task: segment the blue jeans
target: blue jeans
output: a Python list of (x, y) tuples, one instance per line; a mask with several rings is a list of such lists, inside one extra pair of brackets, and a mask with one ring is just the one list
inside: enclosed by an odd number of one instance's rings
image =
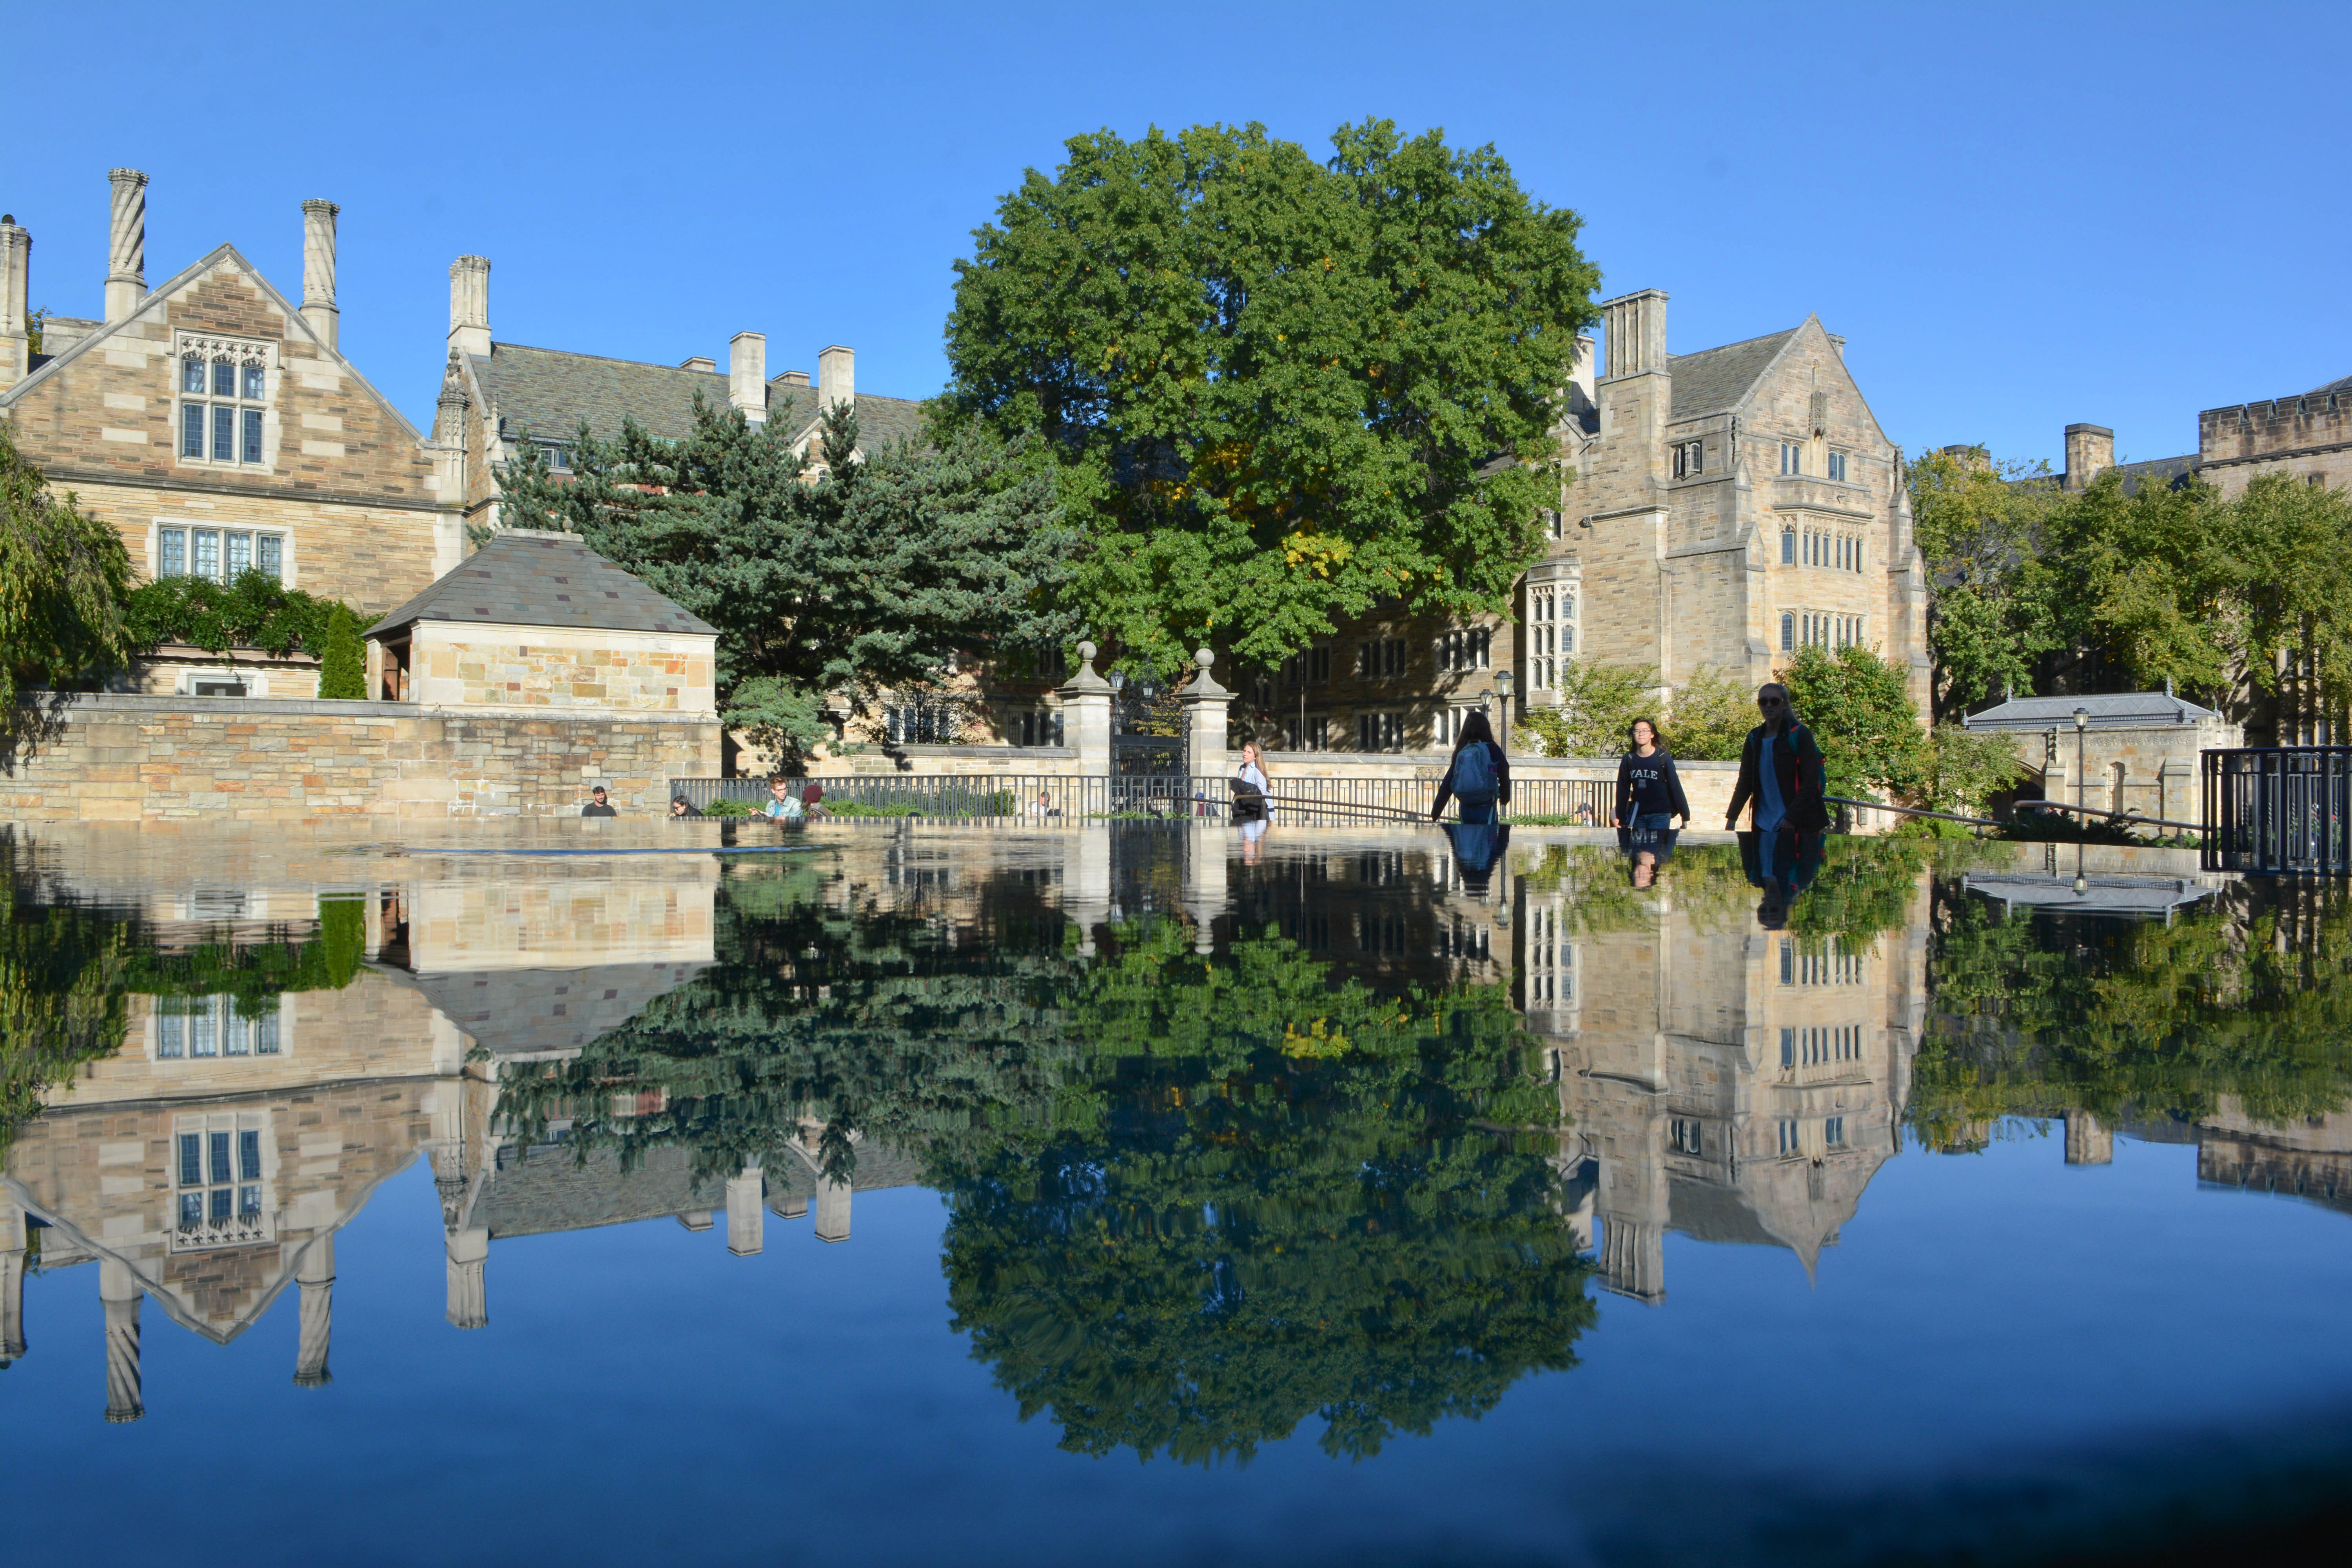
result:
[(1465, 801), (1459, 803), (1459, 821), (1465, 825), (1494, 825), (1496, 821), (1496, 805), (1493, 802), (1474, 804)]

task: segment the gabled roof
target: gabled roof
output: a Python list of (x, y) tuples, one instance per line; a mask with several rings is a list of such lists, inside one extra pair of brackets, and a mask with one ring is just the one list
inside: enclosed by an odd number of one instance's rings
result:
[(2081, 707), (2090, 714), (2089, 728), (2102, 730), (2190, 724), (2221, 717), (2215, 711), (2163, 691), (2132, 693), (2011, 698), (1993, 707), (1964, 717), (1961, 723), (1967, 729), (2021, 730), (2073, 729), (2074, 710)]
[(2333, 394), (2352, 394), (2352, 375), (2347, 375), (2314, 389), (2308, 395), (2326, 395)]
[(590, 549), (579, 536), (561, 532), (515, 529), (499, 531), (470, 557), (366, 631), (367, 637), (379, 637), (423, 620), (590, 629), (716, 635), (716, 629)]
[[(509, 433), (552, 440), (569, 439), (583, 423), (599, 440), (617, 437), (627, 417), (656, 437), (676, 441), (690, 435), (697, 393), (716, 411), (730, 406), (730, 378), (720, 372), (665, 365), (495, 342), (490, 354), (468, 356), (476, 384), (493, 403)], [(869, 451), (897, 440), (919, 437), (921, 405), (915, 401), (858, 394), (856, 397), (861, 447)], [(795, 438), (816, 420), (817, 390), (778, 377), (767, 383), (768, 418)]]
[(388, 414), (408, 438), (422, 443), (424, 435), (335, 348), (325, 343), (294, 303), (288, 300), (232, 245), (226, 242), (147, 293), (138, 307), (121, 321), (101, 324), (53, 356), (44, 356), (44, 363), (14, 386), (0, 392), (0, 408), (7, 405), (30, 388), (57, 374), (131, 324), (163, 310), (167, 300), (197, 276), (227, 261), (250, 281), (285, 318), (288, 335), (306, 337), (321, 355), (338, 365)]
[(1668, 355), (1673, 391), (1672, 420), (1679, 421), (1737, 407), (1801, 328), (1792, 329), (1685, 355)]

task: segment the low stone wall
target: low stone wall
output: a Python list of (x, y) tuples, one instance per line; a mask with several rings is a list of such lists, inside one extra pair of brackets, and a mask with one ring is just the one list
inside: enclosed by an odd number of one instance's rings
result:
[(338, 816), (428, 817), (577, 814), (593, 784), (604, 784), (620, 811), (650, 816), (666, 810), (667, 780), (718, 773), (720, 733), (716, 721), (614, 713), (498, 712), (377, 702), (150, 697), (107, 694), (68, 699), (0, 775), (0, 817), (28, 821), (297, 820)]

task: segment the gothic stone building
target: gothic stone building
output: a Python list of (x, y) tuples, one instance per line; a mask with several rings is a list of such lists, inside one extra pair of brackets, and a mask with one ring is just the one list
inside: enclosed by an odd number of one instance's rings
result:
[(142, 578), (193, 574), (227, 582), (249, 568), (376, 615), (411, 597), (462, 558), (463, 529), (424, 437), (337, 350), (334, 205), (304, 203), (304, 289), (299, 308), (225, 243), (150, 291), (144, 269), (145, 174), (116, 169), (103, 320), (54, 318), (43, 324), (41, 353), (30, 352), (27, 278), (32, 237), (7, 217), (0, 226), (0, 414), (20, 450), (59, 489), (72, 489), (88, 513), (113, 524)]
[(1807, 646), (1866, 645), (1903, 670), (1922, 712), (1928, 705), (1926, 570), (1914, 542), (1899, 452), (1885, 434), (1844, 363), (1843, 342), (1812, 317), (1790, 330), (1680, 356), (1666, 352), (1666, 294), (1647, 289), (1604, 303), (1605, 374), (1593, 380), (1589, 341), (1580, 357), (1559, 435), (1574, 474), (1551, 524), (1552, 541), (1521, 584), (1517, 624), (1446, 625), (1399, 616), (1368, 617), (1244, 690), (1248, 716), (1297, 750), (1444, 748), (1468, 710), (1487, 704), (1497, 671), (1511, 669), (1527, 707), (1557, 705), (1566, 659), (1655, 668), (1664, 687), (1680, 688), (1705, 666), (1752, 685), (1769, 680)]

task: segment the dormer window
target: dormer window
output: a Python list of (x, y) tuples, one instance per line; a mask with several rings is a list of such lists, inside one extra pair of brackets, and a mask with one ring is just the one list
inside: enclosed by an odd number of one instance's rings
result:
[(181, 342), (179, 363), (178, 456), (181, 461), (215, 465), (258, 466), (264, 462), (264, 416), (268, 397), (268, 352), (267, 345), (210, 339), (187, 339)]

